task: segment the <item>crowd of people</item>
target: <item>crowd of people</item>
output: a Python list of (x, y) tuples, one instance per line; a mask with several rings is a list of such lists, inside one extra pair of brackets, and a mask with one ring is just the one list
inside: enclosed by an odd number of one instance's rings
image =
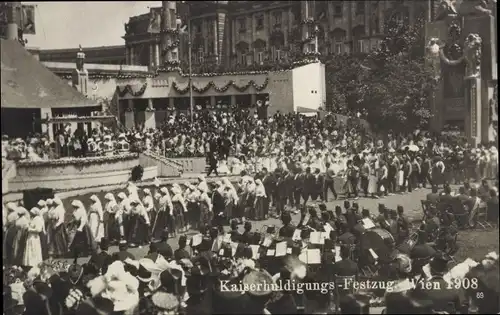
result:
[[(405, 215), (402, 207), (392, 210), (379, 203), (379, 217), (373, 217), (368, 209), (360, 209), (356, 201), (344, 200), (344, 209), (338, 206), (333, 211), (324, 204), (310, 205), (309, 200), (328, 200), (322, 192), (332, 187), (326, 177), (320, 190), (308, 190), (308, 169), (306, 169), (299, 193), (295, 189), (292, 195), (270, 192), (265, 179), (271, 175), (265, 172), (252, 177), (243, 172), (240, 184), (233, 184), (227, 178), (211, 185), (201, 176), (196, 183), (175, 184), (168, 188), (156, 183), (154, 188), (139, 189), (132, 184), (116, 196), (108, 192), (101, 201), (96, 195), (90, 197), (91, 204), (87, 210), (81, 200), (72, 200), (73, 211), (68, 211), (59, 198), (41, 200), (30, 211), (18, 204), (7, 204), (4, 208), (4, 266), (21, 266), (8, 269), (9, 278), (4, 280), (4, 291), (12, 294), (3, 300), (7, 306), (6, 315), (19, 308), (25, 309), (24, 314), (39, 314), (42, 306), (58, 314), (136, 314), (172, 314), (285, 313), (331, 312), (332, 308), (343, 313), (356, 313), (375, 301), (385, 300), (387, 313), (401, 312), (406, 313), (434, 311), (463, 312), (474, 306), (483, 311), (498, 312), (498, 304), (491, 304), (500, 291), (487, 280), (495, 270), (498, 280), (498, 257), (491, 254), (473, 268), (469, 260), (459, 265), (465, 278), (463, 268), (481, 283), (464, 293), (473, 298), (476, 291), (484, 293), (484, 299), (464, 300), (460, 290), (443, 289), (436, 296), (418, 290), (394, 289), (385, 296), (378, 290), (362, 292), (344, 289), (327, 290), (328, 283), (351, 280), (374, 279), (400, 287), (412, 279), (429, 277), (430, 282), (445, 282), (449, 258), (456, 250), (456, 236), (459, 230), (476, 226), (478, 210), (486, 203), (490, 222), (496, 225), (498, 220), (498, 187), (490, 187), (486, 180), (479, 188), (466, 182), (455, 195), (445, 181), (440, 192), (437, 185), (440, 174), (431, 176), (432, 191), (428, 196), (423, 222), (416, 231)], [(237, 290), (237, 294), (229, 294), (221, 283), (250, 285), (283, 283), (293, 280), (304, 285), (304, 292), (292, 292), (288, 289)], [(251, 220), (264, 220), (271, 209), (275, 209), (284, 224), (279, 230), (272, 226), (263, 231), (253, 231)], [(92, 255), (89, 264), (62, 266), (52, 262), (54, 258), (67, 257), (68, 252), (77, 257)], [(189, 239), (183, 234), (179, 240), (179, 248), (174, 252), (167, 242), (168, 238), (194, 229), (199, 233)], [(134, 257), (127, 249), (136, 246), (149, 246), (149, 253), (145, 258)], [(294, 210), (301, 213), (301, 219), (297, 226), (292, 225), (291, 214)], [(119, 253), (108, 254), (109, 244), (119, 244)], [(244, 225), (244, 233), (237, 232), (239, 223)], [(229, 223), (232, 231), (225, 232), (223, 226)], [(347, 188), (346, 197), (350, 197), (351, 189)], [(315, 283), (320, 283), (320, 289), (314, 289)], [(353, 167), (350, 161), (347, 173)]]

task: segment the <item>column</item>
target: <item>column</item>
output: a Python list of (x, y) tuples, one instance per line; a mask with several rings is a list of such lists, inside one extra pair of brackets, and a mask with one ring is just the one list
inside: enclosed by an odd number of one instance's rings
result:
[(126, 64), (129, 65), (130, 65), (130, 48), (127, 46), (125, 50), (125, 54)]
[(130, 48), (130, 65), (135, 65), (135, 59), (134, 52), (135, 54), (134, 48), (132, 45)]
[(155, 64), (158, 68), (160, 65), (160, 58), (159, 43), (155, 43)]
[(215, 108), (216, 104), (216, 97), (214, 96), (210, 96), (210, 106), (213, 108)]
[(134, 104), (133, 103), (133, 99), (128, 99), (127, 102), (127, 106), (128, 104), (125, 114), (125, 124), (124, 124), (127, 129), (130, 129), (135, 128), (135, 115), (133, 109)]
[(150, 44), (149, 45), (149, 59), (148, 68), (154, 67), (154, 47), (152, 43)]
[(218, 16), (217, 14), (212, 24), (214, 36), (213, 40), (214, 50), (214, 54), (216, 57), (216, 61), (218, 65), (220, 61), (219, 54), (220, 47), (218, 47), (218, 30), (217, 26), (218, 20)]
[[(47, 123), (48, 124), (41, 124), (41, 129), (43, 134), (44, 133), (48, 134), (49, 141), (50, 141), (54, 140), (53, 129), (51, 124)], [(51, 119), (52, 117), (52, 112), (51, 108), (41, 108), (40, 111), (41, 116), (40, 116), (42, 120), (45, 119)]]
[(150, 99), (148, 99), (148, 107), (145, 112), (144, 115), (145, 116), (144, 125), (145, 128), (148, 129), (153, 128), (151, 129), (156, 129), (155, 111), (153, 105), (153, 101), (150, 97)]
[(471, 145), (475, 146), (481, 142), (481, 78), (469, 78), (464, 82), (466, 83), (465, 96), (465, 103), (469, 110), (469, 111), (465, 126), (466, 136), (469, 140)]
[(236, 95), (231, 95), (230, 98), (230, 106), (232, 107), (236, 105)]
[(255, 94), (251, 94), (251, 106), (254, 106), (257, 102), (257, 95)]

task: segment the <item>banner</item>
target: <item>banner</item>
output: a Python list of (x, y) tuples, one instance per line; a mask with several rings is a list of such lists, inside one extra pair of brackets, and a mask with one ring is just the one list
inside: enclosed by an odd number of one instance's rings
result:
[(35, 5), (22, 5), (21, 19), (21, 23), (20, 28), (22, 29), (23, 33), (24, 34), (35, 35), (36, 33), (35, 20)]

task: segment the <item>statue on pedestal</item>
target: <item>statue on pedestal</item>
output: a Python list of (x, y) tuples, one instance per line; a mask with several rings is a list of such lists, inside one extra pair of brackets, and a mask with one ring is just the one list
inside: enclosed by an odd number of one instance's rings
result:
[(481, 55), (481, 47), (482, 41), (481, 37), (477, 34), (469, 34), (465, 41), (464, 53), (457, 60), (452, 60), (446, 57), (442, 49), (445, 45), (440, 44), (440, 40), (437, 38), (431, 38), (427, 46), (427, 52), (428, 56), (433, 62), (437, 62), (437, 55), (444, 62), (449, 65), (457, 65), (465, 61), (467, 66), (466, 69), (466, 78), (475, 78), (480, 77)]
[(465, 42), (464, 57), (467, 64), (466, 71), (466, 78), (475, 78), (480, 77), (481, 60), (482, 52), (481, 48), (482, 42), (481, 37), (477, 34), (469, 34), (466, 39)]

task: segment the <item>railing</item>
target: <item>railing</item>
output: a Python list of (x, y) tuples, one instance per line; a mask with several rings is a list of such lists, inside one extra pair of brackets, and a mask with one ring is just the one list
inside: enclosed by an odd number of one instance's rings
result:
[(162, 156), (149, 151), (147, 151), (140, 154), (140, 164), (144, 167), (149, 166), (153, 166), (153, 165), (158, 167), (158, 176), (163, 177), (179, 177), (184, 171), (182, 164), (173, 161)]

